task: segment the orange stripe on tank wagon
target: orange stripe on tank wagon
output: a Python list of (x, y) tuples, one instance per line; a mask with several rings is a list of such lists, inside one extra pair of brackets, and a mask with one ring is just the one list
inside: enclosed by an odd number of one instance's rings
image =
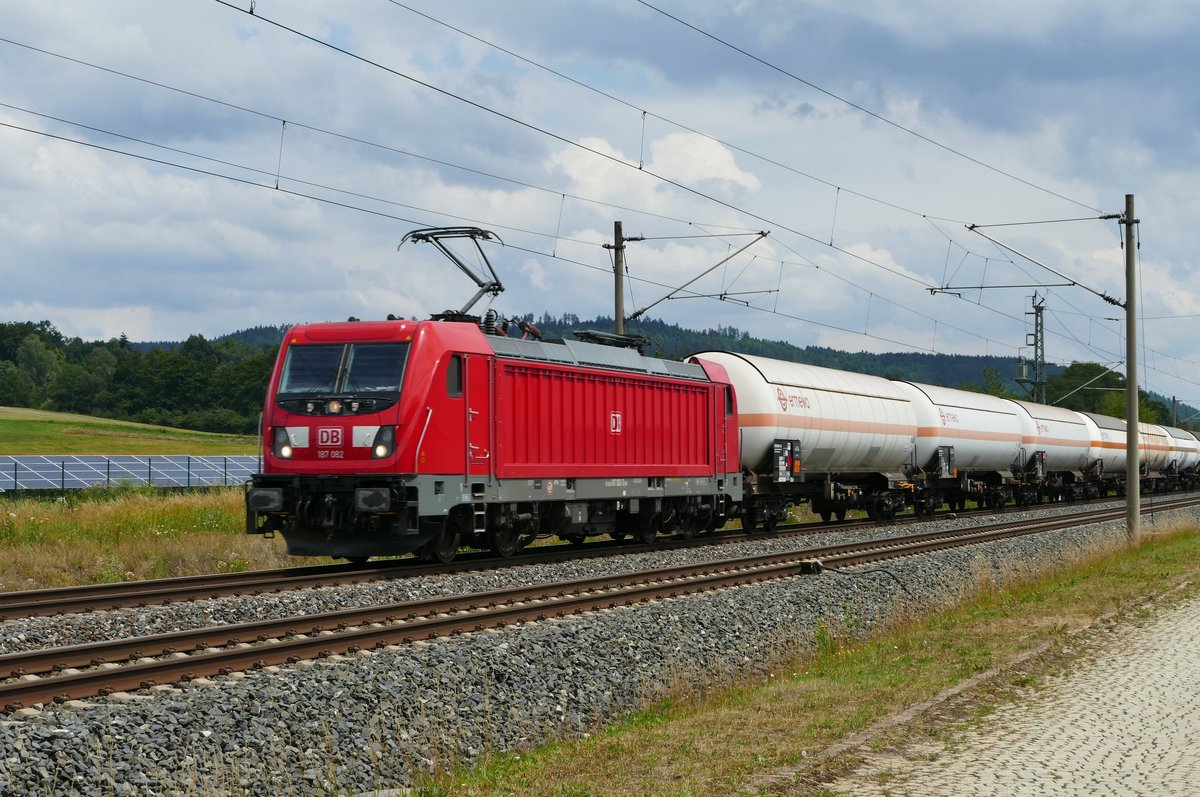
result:
[(787, 428), (805, 430), (865, 433), (911, 437), (916, 431), (916, 427), (911, 425), (834, 419), (811, 416), (785, 415), (776, 413), (753, 413), (740, 415), (738, 424), (745, 428)]
[(1022, 442), (1022, 435), (1015, 434), (943, 427), (919, 427), (917, 431), (918, 437), (936, 437), (965, 440), (978, 440), (1008, 442)]
[(1021, 439), (1022, 444), (1036, 444), (1066, 447), (1088, 448), (1091, 444), (1091, 440), (1080, 440), (1060, 438), (1050, 438), (1042, 436), (1023, 436)]

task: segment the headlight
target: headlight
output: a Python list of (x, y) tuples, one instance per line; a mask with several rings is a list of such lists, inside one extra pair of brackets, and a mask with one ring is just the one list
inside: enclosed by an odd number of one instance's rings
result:
[(395, 445), (395, 427), (391, 426), (381, 426), (373, 439), (371, 459), (384, 459), (388, 457), (393, 453)]
[(293, 449), (290, 443), (290, 439), (285, 427), (277, 427), (274, 429), (273, 442), (273, 451), (276, 456), (283, 459), (290, 459), (293, 455)]

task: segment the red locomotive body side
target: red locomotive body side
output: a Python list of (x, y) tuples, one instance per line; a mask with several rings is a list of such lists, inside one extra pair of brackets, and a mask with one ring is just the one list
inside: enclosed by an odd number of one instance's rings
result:
[(291, 553), (360, 557), (420, 550), (446, 561), (460, 545), (488, 547), (507, 554), (539, 535), (579, 539), (594, 534), (633, 535), (648, 541), (661, 531), (690, 533), (723, 524), (742, 492), (735, 407), (729, 382), (720, 366), (674, 363), (595, 343), (529, 342), (484, 334), (475, 323), (391, 321), (317, 324), (295, 327), (287, 336), (274, 369), (264, 410), (263, 466), (247, 492), (247, 532), (285, 534)]
[(625, 478), (656, 476), (715, 476), (717, 469), (713, 436), (715, 424), (712, 383), (694, 383), (540, 363), (498, 360), (496, 379), (497, 478), (561, 478), (570, 477)]

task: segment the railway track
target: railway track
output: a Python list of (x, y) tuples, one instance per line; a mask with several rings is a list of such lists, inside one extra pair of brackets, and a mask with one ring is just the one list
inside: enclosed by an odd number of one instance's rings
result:
[[(782, 525), (771, 533), (722, 532), (689, 539), (663, 538), (653, 546), (604, 540), (581, 545), (567, 544), (540, 546), (503, 559), (484, 552), (465, 554), (449, 565), (426, 563), (412, 557), (359, 564), (316, 565), (282, 569), (213, 574), (139, 581), (75, 586), (0, 593), (0, 622), (21, 617), (45, 616), (156, 605), (242, 595), (257, 595), (326, 586), (478, 571), (482, 569), (563, 562), (622, 553), (702, 547), (749, 541), (770, 536), (780, 537), (813, 535), (824, 532), (908, 524), (948, 518), (947, 513), (928, 518), (905, 515), (883, 523), (864, 519), (841, 522), (833, 525), (818, 522)], [(967, 511), (995, 515), (996, 509), (980, 509)]]
[[(325, 586), (477, 571), (481, 569), (561, 562), (624, 553), (717, 545), (763, 538), (765, 534), (721, 533), (688, 539), (664, 538), (653, 546), (628, 542), (602, 541), (582, 545), (562, 544), (532, 548), (510, 557), (502, 558), (486, 553), (466, 554), (450, 564), (429, 564), (413, 558), (386, 560), (364, 564), (339, 564), (101, 584), (0, 593), (0, 621), (21, 617), (44, 616), (179, 602), (240, 595), (253, 595)], [(875, 523), (871, 521), (851, 521), (835, 527), (818, 523), (797, 524), (779, 527), (772, 536), (810, 535), (822, 531), (850, 529)]]
[[(216, 627), (0, 656), (0, 704), (6, 713), (29, 706), (187, 682), (206, 677), (388, 647), (416, 641), (553, 618), (863, 564), (1109, 520), (1123, 520), (1125, 509), (1120, 507), (1078, 514), (1005, 522), (983, 528), (942, 531), (646, 571), (289, 618)], [(1147, 512), (1200, 505), (1200, 496), (1148, 506)]]

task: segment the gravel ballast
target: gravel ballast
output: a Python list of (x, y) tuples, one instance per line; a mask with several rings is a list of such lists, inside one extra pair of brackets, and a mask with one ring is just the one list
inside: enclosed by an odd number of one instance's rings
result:
[[(884, 572), (807, 576), (534, 624), (197, 682), (187, 686), (53, 707), (0, 721), (0, 795), (349, 794), (409, 786), (423, 773), (469, 764), (488, 751), (523, 749), (553, 739), (592, 732), (683, 682), (710, 683), (767, 675), (778, 653), (806, 650), (820, 625), (845, 633), (865, 632), (905, 612), (942, 605), (974, 589), (982, 578), (1006, 579), (1057, 568), (1086, 550), (1124, 545), (1125, 523), (1117, 521), (887, 563)], [(560, 565), (551, 565), (85, 615), (15, 621), (0, 625), (0, 652), (274, 616), (282, 616), (517, 584), (562, 580), (579, 574), (666, 567), (691, 558), (716, 559), (716, 551), (663, 551)], [(792, 538), (741, 544), (739, 555), (808, 547), (815, 541)], [(978, 519), (930, 523), (927, 528), (979, 524)]]

